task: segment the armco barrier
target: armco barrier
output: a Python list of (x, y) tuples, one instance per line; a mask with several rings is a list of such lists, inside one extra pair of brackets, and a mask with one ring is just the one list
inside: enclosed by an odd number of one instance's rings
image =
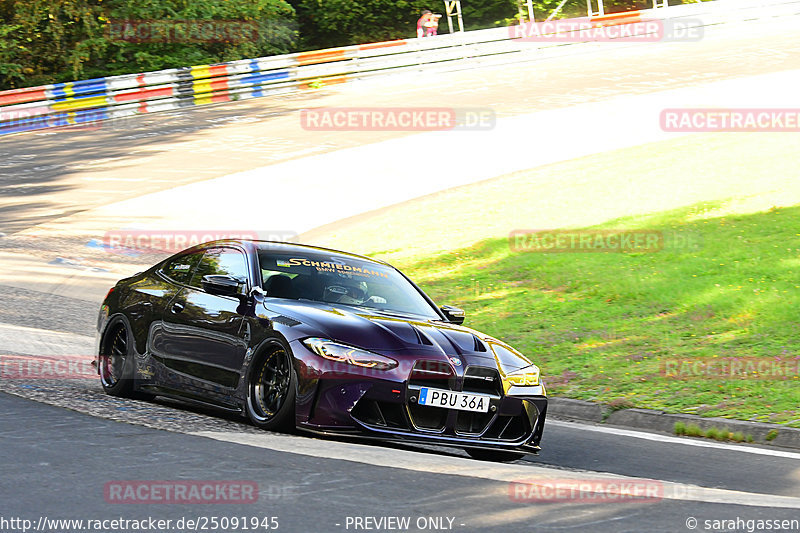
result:
[[(522, 27), (509, 27), (450, 34), (431, 38), (400, 40), (205, 65), (55, 84), (0, 92), (0, 135), (46, 128), (67, 126), (212, 103), (234, 101), (296, 91), (306, 88), (417, 70), (452, 70), (477, 63), (483, 65), (514, 63), (544, 57), (544, 49), (580, 43), (578, 38), (573, 43), (538, 41), (520, 38)], [(611, 14), (590, 19), (596, 25), (631, 25), (642, 20), (685, 20), (702, 26), (760, 18), (767, 9), (771, 15), (800, 15), (800, 0), (717, 0), (708, 2), (633, 12)]]

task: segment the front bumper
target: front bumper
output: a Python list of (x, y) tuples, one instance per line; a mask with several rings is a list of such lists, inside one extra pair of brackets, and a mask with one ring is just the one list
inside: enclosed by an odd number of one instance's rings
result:
[[(366, 435), (396, 440), (435, 443), (454, 446), (514, 450), (538, 453), (546, 416), (547, 398), (534, 396), (525, 398), (501, 398), (500, 407), (496, 412), (480, 413), (424, 406), (389, 404), (365, 398), (357, 405), (358, 409), (350, 414)], [(387, 408), (393, 412), (393, 416), (386, 416)], [(425, 422), (434, 427), (424, 427)], [(429, 414), (425, 411), (440, 411)]]
[[(337, 366), (335, 373), (330, 371), (330, 365), (314, 354), (304, 353), (293, 345), (301, 365), (298, 401), (298, 427), (322, 434), (354, 435), (385, 440), (426, 443), (451, 446), (522, 451), (528, 453), (538, 453), (546, 416), (547, 400), (542, 387), (513, 387), (509, 390), (502, 382), (498, 369), (474, 363), (462, 369), (455, 369), (448, 364), (451, 374), (433, 378), (416, 373), (420, 360), (412, 360), (394, 371), (368, 372), (362, 369)], [(485, 413), (418, 405), (419, 390), (424, 386), (462, 392), (482, 394), (490, 397), (490, 410)], [(444, 361), (427, 361), (428, 365), (436, 363), (442, 369)]]

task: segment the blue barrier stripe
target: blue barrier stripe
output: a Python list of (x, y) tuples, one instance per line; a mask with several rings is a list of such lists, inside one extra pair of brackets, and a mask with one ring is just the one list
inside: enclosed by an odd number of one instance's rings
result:
[(103, 90), (104, 91), (86, 93), (70, 95), (56, 96), (50, 99), (53, 101), (58, 102), (69, 100), (72, 100), (90, 98), (94, 98), (102, 95), (107, 91)]
[(97, 79), (84, 80), (69, 82), (57, 83), (52, 86), (51, 90), (64, 94), (64, 89), (69, 86), (73, 92), (82, 92), (88, 90), (92, 90), (96, 91), (105, 89), (107, 85), (105, 78), (95, 78)]
[(62, 114), (50, 115), (50, 119), (48, 122), (51, 126), (55, 127), (71, 125), (68, 119), (68, 115), (65, 113), (60, 113)]
[(54, 84), (51, 90), (54, 101), (61, 102), (70, 98), (85, 98), (99, 95), (96, 93), (105, 93), (108, 89), (105, 78), (98, 78), (98, 79)]
[(52, 99), (56, 101), (62, 101), (72, 98), (82, 98), (95, 96), (107, 92), (108, 88), (104, 77), (96, 79), (86, 80), (72, 82), (58, 83), (53, 85), (50, 90)]
[(74, 119), (75, 123), (83, 123), (95, 121), (100, 120), (105, 120), (109, 119), (107, 108), (99, 108), (101, 109), (86, 110), (82, 110), (74, 112)]
[(82, 85), (101, 84), (105, 85), (106, 80), (105, 76), (100, 78), (96, 78), (76, 81), (56, 83), (52, 85), (53, 89), (59, 88), (63, 88), (68, 85), (74, 85), (72, 86)]
[(77, 82), (73, 83), (72, 89), (74, 93), (85, 93), (89, 92), (93, 93), (106, 91), (108, 87), (105, 80), (91, 80), (91, 84), (87, 81)]
[(238, 80), (238, 84), (253, 85), (262, 84), (267, 81), (284, 79), (288, 79), (290, 74), (288, 70), (279, 71), (256, 75), (250, 75), (243, 77)]
[(45, 123), (40, 125), (20, 126), (10, 127), (8, 128), (4, 127), (0, 127), (0, 135), (5, 134), (16, 133), (35, 130), (40, 129), (44, 129), (49, 126)]

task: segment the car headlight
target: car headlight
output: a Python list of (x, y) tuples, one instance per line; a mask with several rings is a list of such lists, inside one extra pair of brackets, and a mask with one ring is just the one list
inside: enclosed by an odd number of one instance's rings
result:
[(338, 362), (342, 362), (365, 368), (373, 368), (379, 370), (390, 370), (398, 366), (398, 362), (391, 358), (378, 354), (336, 342), (328, 339), (316, 338), (309, 338), (302, 341), (306, 346), (316, 354), (326, 359)]
[(539, 384), (540, 370), (536, 365), (532, 365), (510, 373), (505, 376), (506, 381), (515, 386), (535, 386)]

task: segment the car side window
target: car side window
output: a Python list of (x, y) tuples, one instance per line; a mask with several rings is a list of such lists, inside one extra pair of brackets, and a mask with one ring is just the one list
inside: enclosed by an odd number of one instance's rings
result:
[(248, 281), (248, 271), (246, 258), (244, 254), (236, 249), (228, 248), (213, 248), (206, 251), (199, 263), (192, 277), (190, 285), (194, 287), (201, 288), (202, 277), (206, 275), (227, 275), (244, 282)]
[(174, 281), (181, 284), (188, 284), (191, 279), (195, 267), (204, 253), (200, 253), (184, 254), (174, 258), (168, 262), (162, 267), (161, 272), (169, 278)]

